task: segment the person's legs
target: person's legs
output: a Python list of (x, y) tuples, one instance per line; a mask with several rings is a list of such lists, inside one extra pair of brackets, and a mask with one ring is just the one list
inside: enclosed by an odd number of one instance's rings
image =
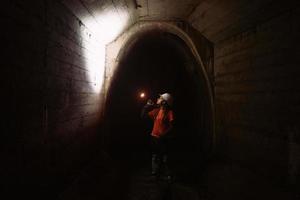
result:
[(158, 175), (159, 170), (160, 166), (161, 159), (160, 144), (159, 144), (160, 142), (158, 138), (154, 137), (151, 138), (152, 155), (152, 162), (151, 166), (152, 168), (152, 172), (151, 170), (152, 175)]
[(159, 160), (158, 155), (154, 154), (152, 154), (152, 164), (151, 168), (152, 168), (151, 174), (153, 175), (157, 175), (159, 170)]
[(162, 166), (164, 174), (167, 179), (171, 179), (171, 173), (169, 168), (169, 164), (168, 149), (168, 144), (166, 139), (164, 139), (161, 141), (162, 145)]

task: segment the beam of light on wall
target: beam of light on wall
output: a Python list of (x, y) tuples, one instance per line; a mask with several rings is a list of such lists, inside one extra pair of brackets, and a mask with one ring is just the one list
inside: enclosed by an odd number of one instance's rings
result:
[(100, 93), (104, 79), (105, 65), (105, 51), (106, 45), (115, 39), (124, 29), (127, 25), (129, 17), (125, 10), (123, 14), (121, 10), (116, 11), (114, 8), (105, 12), (100, 13), (96, 16), (87, 18), (83, 20), (84, 25), (82, 28), (82, 41), (84, 52), (85, 62), (88, 73), (91, 89), (92, 87), (93, 92)]

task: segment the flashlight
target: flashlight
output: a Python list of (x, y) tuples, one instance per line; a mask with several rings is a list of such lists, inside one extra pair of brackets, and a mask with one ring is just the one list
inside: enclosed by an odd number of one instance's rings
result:
[(147, 95), (143, 92), (140, 93), (140, 98), (144, 99), (146, 96)]

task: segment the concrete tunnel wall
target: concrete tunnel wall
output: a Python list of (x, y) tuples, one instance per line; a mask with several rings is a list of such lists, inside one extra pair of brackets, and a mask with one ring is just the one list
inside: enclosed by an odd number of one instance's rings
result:
[(292, 0), (287, 2), (277, 1), (214, 1), (205, 6), (200, 4), (189, 17), (188, 22), (214, 43), (214, 82), (216, 113), (216, 131), (219, 136), (220, 154), (225, 158), (239, 164), (245, 168), (254, 171), (261, 176), (272, 180), (279, 185), (291, 183), (296, 191), (299, 184), (299, 143), (299, 104), (300, 100), (299, 89), (299, 46), (294, 43), (299, 40), (299, 2)]
[(1, 188), (12, 198), (22, 193), (24, 196), (54, 199), (56, 195), (67, 187), (94, 156), (99, 148), (98, 136), (102, 113), (101, 102), (103, 98), (101, 91), (101, 76), (93, 69), (88, 66), (94, 62), (99, 63), (88, 56), (98, 53), (93, 45), (99, 41), (86, 25), (67, 7), (59, 1), (38, 1), (8, 1), (2, 2), (1, 9), (2, 16), (1, 21), (6, 28), (1, 34), (5, 49), (2, 55), (5, 60), (1, 69), (3, 77), (1, 81), (4, 87), (3, 92), (5, 94), (3, 111), (5, 118), (1, 124)]
[[(91, 24), (85, 19), (94, 17), (77, 1), (40, 0), (22, 1), (14, 0), (2, 2), (1, 10), (2, 16), (1, 21), (4, 29), (1, 33), (4, 49), (3, 56), (4, 60), (1, 83), (4, 87), (3, 107), (5, 119), (1, 125), (3, 136), (1, 143), (1, 184), (12, 196), (16, 188), (25, 193), (38, 196), (48, 194), (50, 199), (54, 191), (60, 191), (82, 168), (91, 157), (97, 142), (98, 125), (101, 120), (104, 98), (103, 90), (95, 93), (94, 89), (99, 87), (99, 81), (93, 82), (86, 64), (85, 50), (94, 51), (93, 43), (98, 41), (91, 29)], [(192, 27), (179, 23), (180, 27), (190, 34), (198, 35), (202, 33), (206, 38), (194, 40), (203, 62), (215, 93), (217, 146), (221, 148), (219, 152), (223, 157), (282, 184), (288, 182), (299, 186), (299, 78), (299, 47), (296, 43), (299, 39), (299, 1), (248, 1), (236, 0), (228, 1), (214, 0), (199, 4), (186, 19)], [(203, 45), (197, 46), (203, 41), (210, 41), (214, 44), (215, 56), (210, 58), (212, 51), (199, 50)], [(127, 26), (133, 24), (137, 18), (128, 9), (130, 21)]]
[[(5, 64), (1, 71), (8, 76), (2, 80), (4, 86), (4, 93), (8, 95), (4, 100), (5, 104), (4, 111), (6, 119), (2, 126), (3, 139), (1, 149), (2, 162), (1, 169), (1, 184), (6, 192), (11, 195), (16, 195), (15, 190), (23, 192), (24, 196), (39, 197), (46, 194), (51, 199), (66, 188), (89, 162), (101, 147), (101, 133), (99, 129), (102, 121), (105, 89), (101, 90), (101, 75), (89, 66), (98, 63), (94, 56), (90, 57), (99, 51), (94, 44), (103, 43), (92, 30), (89, 14), (85, 12), (79, 12), (84, 10), (76, 0), (74, 3), (48, 0), (42, 1), (33, 1), (29, 3), (18, 1), (3, 2), (2, 10), (3, 20), (6, 30), (3, 34), (3, 40), (7, 48), (3, 55), (5, 59)], [(204, 63), (211, 63), (211, 57), (205, 57)], [(109, 51), (106, 55), (110, 55)]]

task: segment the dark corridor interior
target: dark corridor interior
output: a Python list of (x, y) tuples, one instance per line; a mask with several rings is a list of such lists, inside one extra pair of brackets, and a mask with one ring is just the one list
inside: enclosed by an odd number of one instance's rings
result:
[[(2, 117), (0, 131), (0, 199), (87, 200), (252, 200), (300, 200), (300, 75), (299, 61), (300, 6), (298, 0), (279, 1), (275, 0), (105, 0), (2, 0), (1, 5), (1, 39), (2, 43), (1, 88), (1, 111)], [(151, 153), (150, 136), (152, 122), (139, 116), (148, 99), (155, 101), (158, 95), (167, 92), (174, 96), (174, 128), (168, 144), (169, 165), (173, 178), (155, 180), (151, 175)], [(139, 98), (142, 91), (146, 94), (146, 98)]]
[[(172, 94), (174, 98), (174, 103), (172, 107), (175, 115), (174, 126), (167, 143), (168, 165), (173, 178), (178, 182), (195, 185), (199, 183), (201, 168), (203, 168), (204, 150), (203, 142), (206, 133), (203, 125), (201, 128), (201, 118), (204, 112), (201, 109), (202, 102), (209, 99), (205, 89), (205, 85), (199, 86), (204, 80), (197, 80), (201, 83), (196, 83), (196, 81), (188, 68), (197, 64), (188, 49), (180, 39), (174, 35), (160, 31), (153, 31), (142, 35), (134, 43), (126, 52), (119, 65), (111, 86), (106, 107), (106, 136), (107, 150), (114, 161), (117, 162), (123, 174), (122, 179), (123, 185), (127, 185), (130, 188), (125, 189), (123, 199), (128, 198), (133, 200), (132, 193), (142, 193), (138, 187), (134, 187), (129, 183), (136, 177), (150, 177), (151, 169), (151, 155), (150, 134), (152, 130), (152, 120), (141, 118), (141, 112), (148, 99), (156, 100), (160, 94), (167, 92)], [(146, 98), (140, 98), (141, 91), (146, 94)], [(135, 185), (139, 182), (135, 180)], [(157, 195), (156, 199), (160, 199)]]
[[(175, 115), (174, 127), (170, 141), (168, 151), (170, 158), (171, 167), (177, 167), (183, 164), (176, 172), (191, 179), (195, 178), (199, 169), (203, 151), (201, 143), (204, 137), (205, 132), (198, 132), (199, 128), (203, 130), (203, 127), (199, 127), (199, 123), (201, 114), (200, 107), (201, 101), (198, 97), (206, 95), (203, 90), (201, 91), (197, 86), (186, 66), (193, 58), (186, 58), (182, 51), (186, 50), (181, 40), (174, 35), (158, 31), (145, 34), (134, 44), (122, 59), (120, 63), (116, 74), (114, 78), (108, 99), (107, 112), (106, 119), (108, 123), (107, 140), (109, 151), (114, 158), (135, 167), (146, 165), (151, 166), (151, 158), (150, 137), (152, 121), (149, 119), (142, 119), (140, 115), (143, 107), (148, 99), (156, 100), (160, 94), (167, 92), (171, 93), (174, 98), (174, 103), (173, 108)], [(146, 98), (140, 98), (139, 94), (145, 92)]]

